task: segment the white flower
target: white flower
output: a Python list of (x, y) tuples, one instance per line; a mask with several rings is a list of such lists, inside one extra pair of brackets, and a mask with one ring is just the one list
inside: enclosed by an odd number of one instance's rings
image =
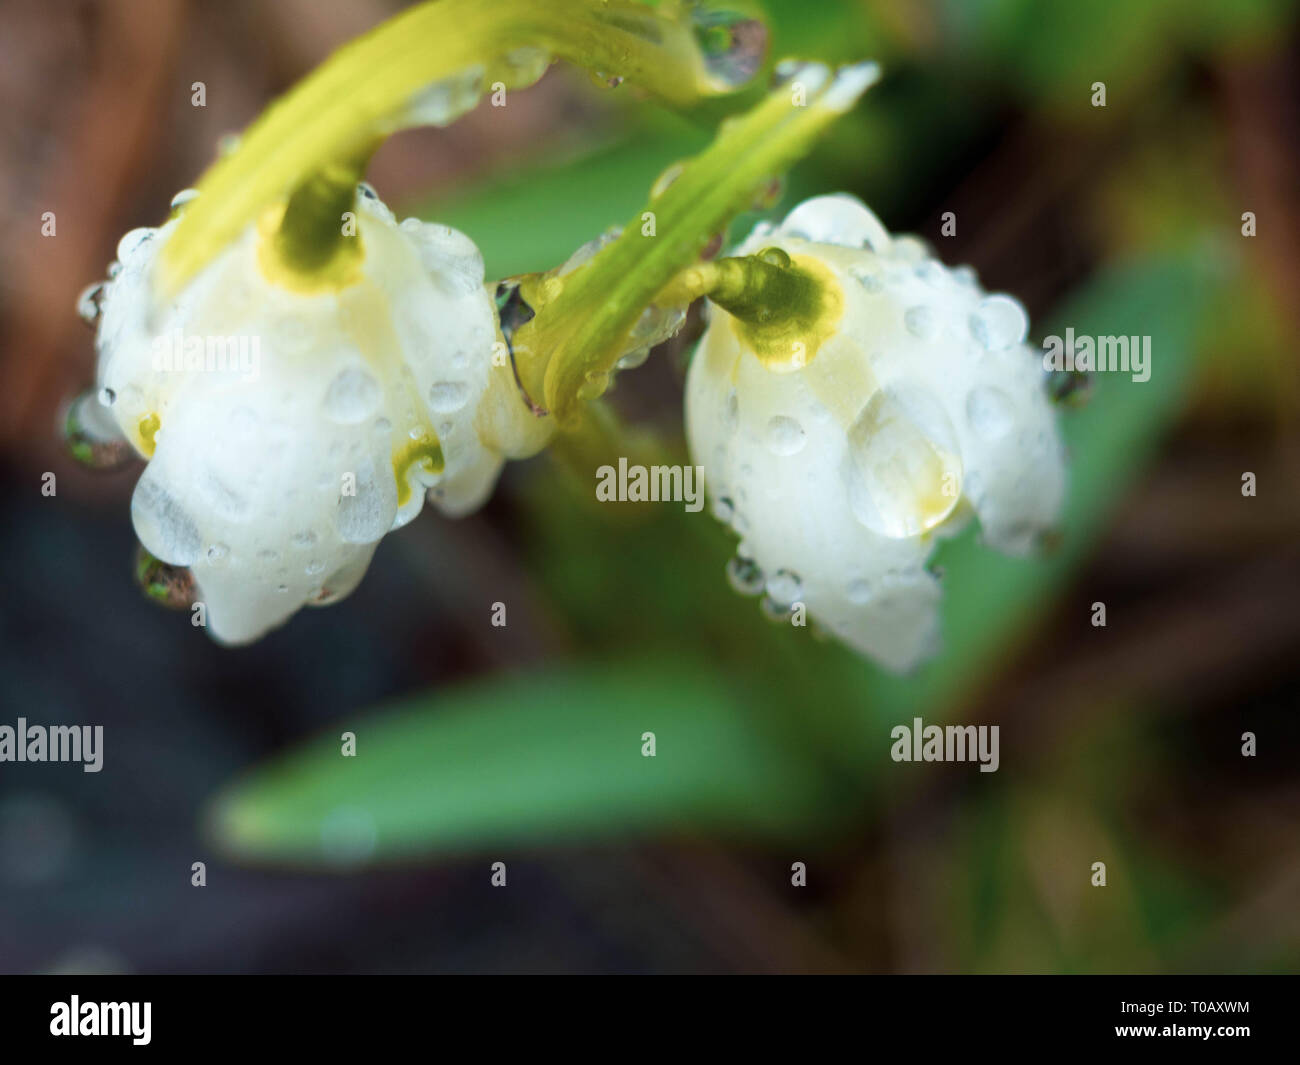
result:
[(358, 210), (359, 275), (337, 288), (303, 293), (268, 281), (259, 251), (265, 240), (252, 225), (166, 306), (157, 304), (152, 267), (178, 221), (124, 236), (104, 295), (97, 339), (99, 392), (123, 432), (149, 460), (132, 500), (132, 520), (143, 546), (166, 563), (191, 568), (212, 636), (227, 644), (253, 641), (307, 604), (334, 602), (357, 586), (380, 539), (418, 514), (426, 493), (447, 514), (462, 514), (479, 505), (491, 490), (505, 457), (534, 451), (541, 441), (516, 394), (509, 364), (493, 360), (497, 315), (484, 283), (483, 260), (471, 240), (450, 228), (409, 219), (400, 224), (366, 186)]
[(778, 609), (803, 602), (809, 615), (853, 647), (893, 670), (907, 670), (938, 650), (940, 585), (925, 566), (938, 538), (956, 533), (974, 512), (986, 543), (1008, 554), (1025, 554), (1059, 517), (1066, 490), (1063, 450), (1039, 357), (1026, 345), (1027, 319), (1019, 304), (1005, 295), (985, 296), (969, 269), (948, 270), (913, 237), (892, 238), (871, 212), (852, 196), (815, 197), (796, 208), (778, 229), (762, 224), (735, 254), (752, 255), (775, 246), (825, 280), (830, 297), (827, 334), (815, 351), (803, 343), (758, 351), (743, 323), (715, 306), (687, 382), (687, 429), (695, 461), (703, 466), (716, 511), (741, 537), (732, 578), (744, 591), (765, 591)]

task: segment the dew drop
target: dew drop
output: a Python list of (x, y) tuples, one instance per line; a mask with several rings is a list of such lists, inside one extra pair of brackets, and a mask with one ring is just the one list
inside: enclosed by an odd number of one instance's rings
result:
[(947, 278), (947, 271), (936, 260), (927, 260), (915, 266), (914, 271), (916, 277), (929, 286), (936, 288), (941, 287)]
[(728, 580), (734, 590), (743, 596), (754, 596), (760, 594), (763, 590), (765, 582), (762, 570), (754, 561), (737, 554), (727, 564), (726, 571)]
[(915, 337), (922, 340), (930, 340), (935, 334), (935, 319), (933, 311), (929, 307), (922, 305), (918, 305), (909, 308), (905, 311), (904, 320), (905, 326), (908, 332)]
[(479, 64), (433, 83), (415, 94), (410, 100), (404, 119), (408, 123), (447, 126), (475, 107), (483, 95), (485, 76), (484, 66)]
[(725, 524), (730, 524), (735, 513), (735, 507), (733, 501), (728, 497), (716, 497), (713, 502), (712, 513), (717, 520)]
[(798, 576), (787, 570), (781, 569), (766, 580), (766, 589), (768, 594), (775, 603), (788, 607), (799, 600), (803, 591), (802, 581)]
[(890, 249), (893, 255), (898, 261), (909, 264), (916, 264), (921, 262), (929, 256), (929, 249), (923, 240), (917, 237), (905, 234), (892, 239)]
[(124, 264), (133, 256), (138, 249), (155, 235), (156, 230), (148, 227), (138, 227), (127, 232), (119, 241), (116, 252), (117, 259)]
[(653, 184), (651, 190), (651, 199), (657, 199), (678, 179), (685, 169), (685, 162), (678, 161), (668, 166), (658, 177)]
[(702, 51), (707, 72), (721, 89), (732, 89), (740, 87), (753, 78), (761, 67), (767, 50), (768, 34), (766, 26), (759, 20), (727, 10), (710, 10), (703, 4), (692, 9), (692, 18), (697, 42)]
[(872, 268), (860, 267), (855, 267), (850, 270), (851, 274), (869, 294), (878, 294), (884, 290), (885, 286), (884, 282), (878, 271)]
[(325, 412), (330, 419), (341, 424), (354, 424), (365, 420), (377, 410), (381, 396), (380, 386), (373, 376), (365, 370), (355, 367), (351, 367), (342, 371), (332, 380), (325, 394), (324, 403)]
[(616, 368), (620, 370), (634, 369), (642, 365), (647, 361), (652, 350), (650, 346), (640, 346), (629, 351), (620, 357), (616, 364)]
[(1024, 342), (1028, 329), (1028, 321), (1024, 310), (1018, 302), (1006, 295), (993, 295), (982, 300), (969, 320), (971, 334), (981, 346), (990, 351), (998, 351)]
[(876, 391), (848, 430), (849, 448), (843, 469), (850, 505), (858, 520), (877, 533), (893, 539), (915, 536), (936, 526), (950, 514), (960, 497), (962, 469), (951, 424), (937, 401), (921, 390), (888, 388)]
[(771, 452), (779, 456), (789, 456), (798, 453), (806, 444), (806, 434), (801, 424), (795, 419), (784, 416), (775, 416), (768, 421), (765, 439), (766, 445)]
[(450, 414), (460, 410), (465, 406), (468, 400), (468, 388), (465, 383), (458, 381), (438, 381), (431, 386), (429, 394), (429, 405), (436, 413)]
[(101, 281), (90, 285), (83, 289), (78, 297), (76, 307), (79, 317), (91, 328), (95, 327), (102, 312), (103, 300), (107, 284)]

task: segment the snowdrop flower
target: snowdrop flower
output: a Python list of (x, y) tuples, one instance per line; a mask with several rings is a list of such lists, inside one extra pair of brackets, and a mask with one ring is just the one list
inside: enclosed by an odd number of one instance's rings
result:
[(1026, 343), (1027, 321), (1022, 307), (1008, 296), (984, 294), (969, 269), (947, 269), (915, 237), (892, 237), (870, 211), (850, 195), (832, 195), (803, 202), (776, 229), (762, 224), (737, 251), (816, 277), (823, 297), (818, 322), (791, 331), (757, 328), (715, 306), (688, 376), (686, 417), (694, 461), (704, 466), (715, 510), (742, 538), (729, 572), (740, 590), (765, 596), (779, 612), (801, 602), (811, 617), (863, 654), (896, 671), (908, 670), (937, 651), (940, 585), (925, 564), (939, 538), (953, 535), (975, 514), (987, 544), (1007, 554), (1024, 555), (1059, 517), (1066, 489), (1063, 452), (1040, 361)]
[(362, 187), (355, 216), (361, 252), (345, 280), (313, 290), (278, 279), (266, 256), (267, 234), (251, 224), (171, 301), (159, 303), (152, 269), (177, 220), (157, 230), (136, 230), (123, 237), (108, 283), (98, 296), (97, 377), (100, 398), (126, 437), (149, 462), (134, 491), (131, 511), (136, 533), (146, 549), (166, 563), (191, 568), (210, 633), (223, 643), (247, 643), (285, 621), (302, 606), (335, 602), (358, 585), (382, 536), (418, 515), (426, 494), (448, 515), (464, 514), (485, 500), (506, 457), (536, 451), (544, 438), (516, 395), (508, 363), (503, 370), (494, 305), (484, 285), (483, 259), (470, 239), (447, 227), (409, 219), (400, 224), (367, 186)]

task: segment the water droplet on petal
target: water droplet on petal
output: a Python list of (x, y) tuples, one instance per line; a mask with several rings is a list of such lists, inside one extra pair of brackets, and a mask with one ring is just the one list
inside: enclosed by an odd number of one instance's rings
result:
[(766, 589), (768, 594), (775, 603), (787, 607), (799, 600), (803, 590), (801, 578), (787, 570), (781, 569), (766, 580)]
[(198, 190), (193, 188), (187, 188), (176, 193), (170, 201), (170, 206), (172, 210), (177, 210), (197, 198), (199, 194)]
[(712, 513), (717, 520), (725, 524), (730, 524), (735, 512), (734, 502), (729, 497), (719, 497), (714, 500), (713, 504)]
[(324, 406), (327, 417), (340, 424), (355, 424), (371, 416), (379, 407), (381, 396), (380, 385), (370, 373), (358, 367), (350, 367), (340, 372), (331, 382), (324, 397)]
[(854, 267), (849, 270), (851, 274), (869, 294), (877, 294), (883, 291), (885, 287), (884, 280), (876, 269), (869, 267)]
[(209, 564), (214, 565), (219, 565), (224, 564), (230, 551), (226, 545), (219, 543), (213, 543), (206, 549), (206, 558)]
[(990, 351), (998, 351), (1024, 342), (1028, 329), (1028, 321), (1024, 310), (1018, 302), (1007, 296), (998, 294), (985, 298), (970, 317), (969, 324), (972, 335), (981, 346)]
[(914, 264), (919, 263), (928, 257), (930, 253), (929, 249), (925, 242), (916, 236), (906, 234), (892, 238), (890, 249), (894, 258), (904, 263)]
[(788, 456), (798, 453), (803, 447), (806, 441), (806, 432), (797, 420), (784, 416), (775, 416), (768, 421), (765, 439), (768, 449), (778, 456)]
[(933, 311), (929, 307), (922, 305), (916, 305), (905, 310), (904, 321), (907, 331), (915, 337), (922, 340), (928, 340), (932, 338), (935, 332), (935, 319)]
[(763, 590), (765, 582), (762, 570), (754, 561), (737, 554), (728, 562), (726, 570), (728, 580), (734, 590), (742, 595), (751, 596), (760, 594)]
[(784, 623), (790, 620), (794, 607), (790, 604), (782, 604), (769, 595), (764, 595), (760, 601), (760, 609), (765, 619), (774, 623)]
[(952, 426), (939, 403), (922, 390), (889, 388), (876, 391), (848, 430), (849, 450), (843, 470), (851, 508), (858, 520), (874, 531), (889, 538), (912, 537), (935, 527), (951, 513), (961, 494), (962, 467)]
[(155, 235), (156, 230), (148, 227), (138, 227), (127, 232), (120, 240), (117, 246), (116, 254), (119, 261), (124, 264), (135, 254), (138, 249)]
[(90, 285), (83, 289), (77, 300), (76, 309), (80, 318), (91, 328), (95, 327), (102, 312), (103, 299), (107, 284), (101, 281)]
[(453, 413), (462, 409), (468, 401), (469, 389), (465, 383), (457, 381), (438, 381), (431, 386), (429, 394), (429, 404), (434, 412), (448, 414)]

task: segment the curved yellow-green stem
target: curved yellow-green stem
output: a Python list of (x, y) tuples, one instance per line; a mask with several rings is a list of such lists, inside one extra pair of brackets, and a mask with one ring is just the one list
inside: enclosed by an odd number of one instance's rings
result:
[[(879, 76), (878, 66), (871, 62), (843, 68), (833, 76), (824, 65), (810, 63), (801, 65), (755, 109), (727, 123), (711, 146), (685, 164), (677, 176), (616, 239), (575, 272), (538, 287), (540, 293), (553, 288), (554, 294), (514, 336), (523, 388), (563, 423), (572, 417), (580, 401), (597, 395), (624, 351), (624, 342), (644, 308), (662, 296), (671, 303), (673, 291), (663, 292), (676, 276), (696, 262), (706, 246), (736, 215), (751, 207), (759, 191), (809, 149), (810, 144), (835, 118), (847, 111)], [(653, 227), (642, 224), (653, 213)]]
[(402, 113), (427, 87), (483, 64), (489, 84), (498, 79), (512, 89), (510, 64), (498, 65), (518, 49), (532, 48), (641, 85), (673, 104), (685, 104), (736, 88), (710, 74), (688, 18), (687, 0), (667, 0), (657, 8), (624, 0), (437, 0), (412, 8), (348, 44), (271, 107), (245, 133), (237, 149), (214, 164), (197, 185), (200, 195), (188, 205), (175, 232), (162, 251), (158, 283), (164, 295), (173, 295), (260, 213), (323, 167), (358, 158), (379, 138), (403, 126)]

